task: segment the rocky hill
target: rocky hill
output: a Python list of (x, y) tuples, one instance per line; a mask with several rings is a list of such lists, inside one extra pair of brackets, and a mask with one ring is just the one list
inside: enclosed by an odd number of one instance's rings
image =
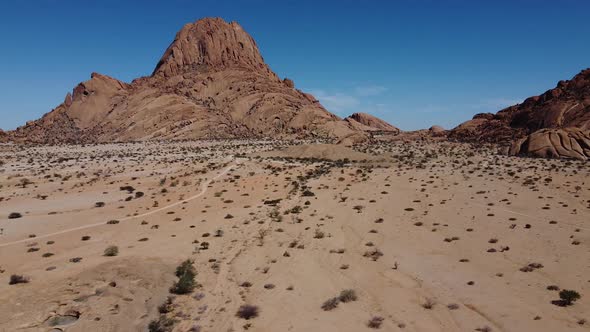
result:
[[(207, 18), (184, 26), (178, 33), (157, 64), (151, 76), (139, 78), (128, 84), (104, 75), (93, 73), (90, 80), (79, 84), (72, 92), (66, 96), (64, 102), (38, 120), (30, 122), (5, 135), (7, 139), (18, 142), (49, 143), (110, 142), (161, 139), (249, 138), (260, 137), (287, 138), (332, 138), (338, 140), (346, 138), (363, 139), (363, 130), (329, 112), (311, 95), (296, 89), (292, 80), (279, 78), (264, 61), (253, 38), (237, 22), (228, 23), (219, 18)], [(371, 122), (381, 127), (386, 125), (381, 121), (371, 118)]]
[(586, 69), (575, 76), (572, 80), (559, 82), (556, 88), (550, 90), (539, 96), (530, 97), (520, 104), (509, 107), (494, 114), (490, 113), (478, 114), (471, 120), (460, 125), (449, 133), (449, 138), (465, 141), (498, 143), (504, 146), (507, 151), (514, 155), (526, 155), (542, 157), (562, 157), (586, 160), (590, 157), (590, 69)]
[(396, 133), (400, 133), (400, 129), (395, 127), (388, 123), (376, 117), (366, 113), (355, 113), (350, 116), (346, 117), (345, 119), (353, 128), (357, 128), (361, 130), (370, 131), (383, 131)]

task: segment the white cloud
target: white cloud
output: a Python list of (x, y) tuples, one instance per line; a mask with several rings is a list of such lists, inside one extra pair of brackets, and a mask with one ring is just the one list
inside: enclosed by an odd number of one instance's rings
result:
[[(360, 110), (373, 108), (369, 97), (374, 97), (384, 93), (388, 90), (386, 87), (375, 85), (360, 85), (351, 89), (336, 91), (315, 90), (311, 89), (309, 90), (328, 110), (342, 115), (357, 112)], [(379, 105), (378, 109), (382, 109), (385, 105)]]
[(328, 93), (322, 90), (316, 90), (311, 92), (320, 102), (320, 103), (330, 111), (339, 113), (343, 113), (352, 111), (360, 105), (360, 100), (353, 96), (339, 92), (332, 93)]
[(387, 88), (382, 86), (372, 85), (368, 85), (370, 86), (359, 86), (354, 89), (355, 94), (362, 97), (373, 96), (379, 95), (387, 91)]

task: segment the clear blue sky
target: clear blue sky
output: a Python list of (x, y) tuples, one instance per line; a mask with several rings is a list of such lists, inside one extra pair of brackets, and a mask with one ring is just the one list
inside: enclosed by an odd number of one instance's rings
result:
[(341, 116), (360, 111), (372, 113), (406, 130), (424, 128), (434, 124), (452, 127), (480, 112), (492, 112), (554, 87), (559, 80), (568, 79), (590, 65), (590, 1), (584, 0), (444, 0), (379, 1), (375, 0), (294, 1), (280, 0), (200, 0), (138, 1), (2, 0), (0, 6), (0, 128), (11, 129), (37, 118), (62, 102), (65, 94), (95, 71), (126, 81), (150, 74), (161, 55), (183, 24), (208, 16), (218, 16), (239, 22), (257, 41), (265, 59), (279, 76), (292, 78), (298, 88), (315, 94), (328, 109)]

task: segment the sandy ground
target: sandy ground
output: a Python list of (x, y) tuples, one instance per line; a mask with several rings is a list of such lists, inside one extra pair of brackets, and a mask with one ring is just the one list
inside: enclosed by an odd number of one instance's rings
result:
[[(282, 143), (266, 141), (138, 143), (89, 146), (38, 147), (0, 146), (0, 331), (148, 331), (149, 322), (170, 318), (173, 324), (155, 331), (358, 331), (375, 329), (392, 331), (588, 331), (590, 315), (590, 164), (584, 162), (517, 158), (498, 155), (491, 149), (446, 143), (383, 143), (351, 149), (326, 145), (300, 145), (282, 148)], [(168, 290), (177, 279), (174, 269), (185, 259), (193, 260), (198, 286), (187, 295), (174, 295)], [(557, 306), (561, 289), (576, 290), (582, 297), (571, 306)], [(338, 296), (344, 290), (353, 290), (355, 301), (333, 301), (335, 308), (322, 307), (327, 300)], [(258, 316), (247, 320), (235, 314), (244, 303), (258, 307)], [(29, 282), (8, 285), (12, 275), (22, 276)], [(109, 245), (119, 248), (116, 256), (103, 255)], [(158, 309), (171, 296), (167, 310)], [(20, 218), (8, 218), (11, 213), (20, 213)]]

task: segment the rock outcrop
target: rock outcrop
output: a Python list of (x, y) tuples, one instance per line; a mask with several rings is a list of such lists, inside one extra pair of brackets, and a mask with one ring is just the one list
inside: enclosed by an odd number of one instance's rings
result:
[(515, 155), (527, 155), (546, 158), (569, 158), (582, 160), (586, 160), (590, 158), (590, 131), (573, 127), (561, 129), (542, 129), (531, 134), (524, 138), (513, 143), (510, 149), (510, 154)]
[[(91, 79), (78, 85), (65, 99), (63, 103), (37, 121), (30, 122), (7, 134), (10, 140), (18, 142), (47, 143), (53, 144), (64, 143), (103, 142), (161, 139), (257, 138), (262, 137), (285, 138), (324, 138), (341, 140), (351, 136), (357, 141), (369, 136), (348, 121), (344, 121), (325, 109), (314, 96), (298, 91), (291, 79), (280, 79), (265, 63), (253, 38), (237, 23), (228, 23), (218, 18), (207, 18), (184, 26), (164, 53), (150, 77), (139, 78), (128, 84), (107, 76), (95, 73), (91, 75)], [(369, 123), (380, 127), (395, 128), (371, 116)]]
[(358, 128), (362, 130), (371, 131), (384, 131), (397, 133), (401, 130), (384, 121), (376, 117), (366, 113), (354, 113), (346, 118), (345, 117), (345, 121), (349, 122), (352, 126)]
[(440, 136), (444, 136), (446, 132), (446, 131), (443, 127), (436, 125), (432, 126), (428, 129), (428, 130), (430, 134), (431, 135), (439, 137)]
[(546, 157), (555, 157), (574, 158), (584, 160), (588, 159), (590, 155), (584, 147), (587, 143), (586, 139), (590, 134), (590, 69), (586, 69), (569, 81), (560, 81), (557, 87), (538, 96), (528, 98), (523, 103), (509, 107), (494, 114), (490, 113), (478, 114), (471, 120), (464, 123), (453, 129), (449, 134), (449, 138), (464, 141), (498, 143), (507, 147), (512, 154)]
[(193, 24), (186, 24), (177, 34), (175, 39), (165, 52), (153, 72), (153, 76), (163, 76), (170, 77), (200, 68), (208, 71), (225, 69), (233, 67), (239, 67), (268, 76), (275, 81), (279, 79), (265, 63), (254, 40), (240, 25), (235, 22), (228, 23), (218, 17), (211, 19), (205, 19)]

